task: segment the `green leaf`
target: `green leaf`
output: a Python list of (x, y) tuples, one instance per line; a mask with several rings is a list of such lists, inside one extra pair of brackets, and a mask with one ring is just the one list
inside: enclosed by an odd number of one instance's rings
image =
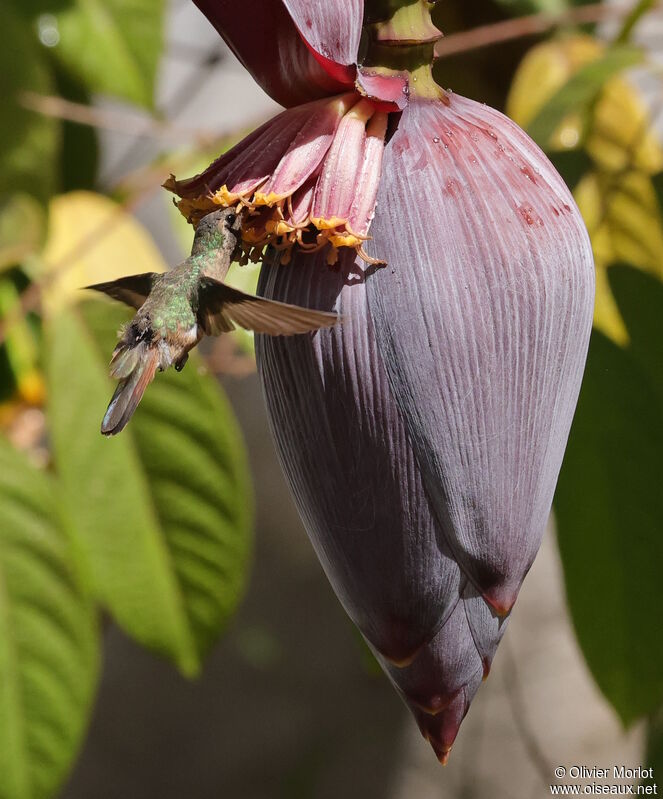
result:
[(635, 358), (596, 330), (592, 338), (585, 378), (555, 499), (559, 543), (569, 604), (579, 643), (598, 685), (626, 724), (656, 708), (663, 698), (663, 637), (658, 633), (663, 596), (661, 568), (663, 561), (663, 537), (660, 533), (660, 521), (663, 516), (662, 468), (663, 448), (663, 426), (657, 395)]
[[(10, 383), (18, 389), (22, 396), (36, 404), (43, 400), (43, 383), (38, 371), (38, 344), (28, 319), (22, 314), (6, 325), (2, 347), (5, 352), (12, 377)], [(12, 274), (0, 276), (0, 319), (10, 320), (20, 304), (20, 295)], [(37, 392), (33, 397), (33, 390)]]
[(4, 0), (13, 6), (14, 10), (26, 18), (31, 19), (38, 15), (44, 14), (47, 18), (55, 12), (71, 5), (74, 0)]
[(84, 597), (74, 577), (71, 554), (60, 520), (53, 482), (0, 437), (0, 504), (3, 522), (0, 526), (0, 795), (4, 799), (36, 799), (52, 796), (66, 774), (78, 749), (89, 717), (98, 668), (98, 644), (95, 617), (89, 600)]
[(592, 165), (591, 158), (584, 149), (577, 149), (575, 150), (559, 150), (548, 153), (550, 159), (553, 164), (564, 180), (571, 191), (573, 191), (581, 179), (590, 169)]
[(84, 556), (92, 589), (122, 627), (140, 643), (171, 658), (187, 676), (198, 672), (200, 663), (238, 603), (245, 581), (250, 544), (250, 495), (244, 451), (231, 411), (212, 378), (198, 373), (199, 362), (193, 357), (184, 372), (158, 375), (128, 428), (116, 438), (104, 439), (99, 432), (100, 421), (112, 392), (106, 364), (123, 317), (111, 303), (93, 302), (85, 309), (66, 311), (52, 321), (47, 369), (50, 402), (49, 419), (57, 469), (61, 478), (62, 492)]
[(606, 82), (619, 73), (641, 62), (644, 56), (640, 49), (627, 45), (612, 47), (600, 58), (583, 66), (547, 101), (527, 127), (528, 132), (541, 146), (546, 146), (558, 126), (569, 113), (575, 111), (588, 111), (593, 102), (597, 99)]
[(45, 237), (46, 221), (46, 215), (43, 206), (27, 193), (17, 193), (2, 199), (0, 203), (0, 272), (21, 263), (25, 258), (36, 253), (43, 243)]
[(611, 266), (608, 270), (610, 285), (627, 328), (630, 342), (629, 350), (658, 394), (661, 411), (663, 415), (663, 281), (638, 269), (623, 264)]
[(164, 13), (164, 0), (75, 0), (70, 6), (56, 14), (59, 41), (52, 51), (61, 62), (89, 91), (111, 94), (148, 107), (152, 107), (156, 72), (163, 45)]
[(655, 193), (660, 213), (663, 215), (663, 172), (659, 172), (651, 177)]
[(0, 50), (0, 95), (3, 99), (3, 123), (0, 127), (0, 197), (6, 197), (16, 192), (25, 192), (44, 202), (54, 190), (59, 126), (57, 121), (24, 108), (20, 103), (22, 93), (29, 91), (48, 94), (52, 91), (52, 81), (36, 40), (28, 22), (13, 12), (4, 1), (0, 6), (0, 29), (2, 33), (2, 46)]
[(656, 792), (654, 788), (660, 781), (659, 775), (663, 773), (663, 709), (659, 709), (656, 713), (652, 714), (647, 723), (647, 738), (645, 758), (645, 767), (652, 770), (651, 776), (642, 780), (642, 784), (648, 786), (652, 786), (652, 793), (648, 794), (653, 796)]
[[(99, 146), (96, 128), (64, 120), (62, 125), (61, 170), (59, 193), (65, 193), (80, 189), (92, 189), (97, 181), (99, 154)], [(77, 81), (72, 79), (63, 69), (56, 67), (54, 71), (58, 94), (67, 100), (84, 105), (92, 105), (92, 96)]]

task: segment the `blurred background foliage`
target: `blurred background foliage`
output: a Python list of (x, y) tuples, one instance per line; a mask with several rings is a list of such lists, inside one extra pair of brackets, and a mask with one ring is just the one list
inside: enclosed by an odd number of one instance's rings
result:
[[(149, 131), (171, 125), (154, 106), (155, 78), (164, 46), (164, 0), (4, 0), (1, 6), (0, 90), (4, 103), (0, 135), (0, 799), (39, 799), (54, 795), (74, 761), (92, 711), (100, 664), (100, 636), (111, 619), (138, 643), (170, 660), (186, 677), (195, 677), (241, 599), (251, 556), (251, 489), (242, 438), (215, 374), (251, 368), (252, 338), (243, 332), (195, 358), (181, 375), (165, 374), (155, 381), (126, 433), (110, 442), (98, 435), (99, 420), (112, 389), (105, 365), (124, 312), (110, 303), (84, 297), (78, 287), (141, 271), (163, 271), (167, 267), (148, 232), (131, 213), (171, 170), (191, 174), (245, 133), (242, 129), (215, 139), (192, 133), (190, 149), (170, 149), (103, 189), (99, 180), (99, 130), (133, 123), (130, 114), (107, 112), (98, 97), (114, 97), (147, 110)], [(568, 0), (483, 0), (467, 4), (449, 0), (436, 6), (436, 24), (448, 33), (435, 69), (440, 84), (505, 109), (544, 148), (572, 188), (588, 226), (596, 258), (598, 290), (595, 325), (586, 376), (555, 503), (567, 597), (580, 646), (598, 686), (625, 724), (651, 718), (649, 757), (661, 763), (663, 557), (661, 456), (663, 445), (663, 156), (658, 123), (663, 104), (661, 64), (632, 38), (657, 5), (642, 0), (615, 14), (608, 4), (578, 9)], [(178, 213), (163, 211), (186, 250), (192, 235)], [(255, 284), (257, 268), (234, 268), (233, 281), (250, 290)], [(633, 72), (653, 78), (657, 89), (645, 97)], [(272, 644), (247, 633), (246, 644), (264, 653)]]

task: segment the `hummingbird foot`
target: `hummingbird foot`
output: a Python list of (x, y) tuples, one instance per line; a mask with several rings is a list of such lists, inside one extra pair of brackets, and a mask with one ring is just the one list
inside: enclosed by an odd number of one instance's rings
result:
[(186, 364), (189, 356), (187, 351), (179, 360), (177, 360), (174, 364), (175, 369), (177, 372), (181, 372)]

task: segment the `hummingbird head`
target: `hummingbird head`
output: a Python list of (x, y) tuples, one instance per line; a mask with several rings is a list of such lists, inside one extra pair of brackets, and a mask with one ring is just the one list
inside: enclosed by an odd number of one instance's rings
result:
[(240, 213), (236, 212), (235, 208), (223, 208), (206, 215), (201, 219), (197, 226), (196, 231), (196, 235), (210, 235), (219, 232), (224, 234), (230, 232), (235, 238), (239, 237), (242, 222)]
[(204, 216), (197, 225), (192, 254), (200, 254), (211, 249), (217, 250), (222, 249), (233, 252), (240, 241), (242, 220), (241, 213), (236, 212), (234, 208), (223, 208)]

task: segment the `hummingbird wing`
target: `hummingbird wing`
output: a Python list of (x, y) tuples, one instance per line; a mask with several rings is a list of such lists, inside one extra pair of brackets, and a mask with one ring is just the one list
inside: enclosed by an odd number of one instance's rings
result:
[(207, 335), (213, 336), (233, 330), (236, 325), (255, 332), (273, 335), (291, 335), (333, 326), (341, 320), (337, 314), (284, 303), (248, 294), (211, 278), (201, 278), (199, 295), (198, 322)]
[(85, 287), (86, 289), (93, 290), (106, 294), (114, 299), (122, 302), (138, 310), (144, 303), (151, 291), (153, 286), (154, 278), (159, 275), (151, 272), (124, 277), (114, 281), (96, 284)]

